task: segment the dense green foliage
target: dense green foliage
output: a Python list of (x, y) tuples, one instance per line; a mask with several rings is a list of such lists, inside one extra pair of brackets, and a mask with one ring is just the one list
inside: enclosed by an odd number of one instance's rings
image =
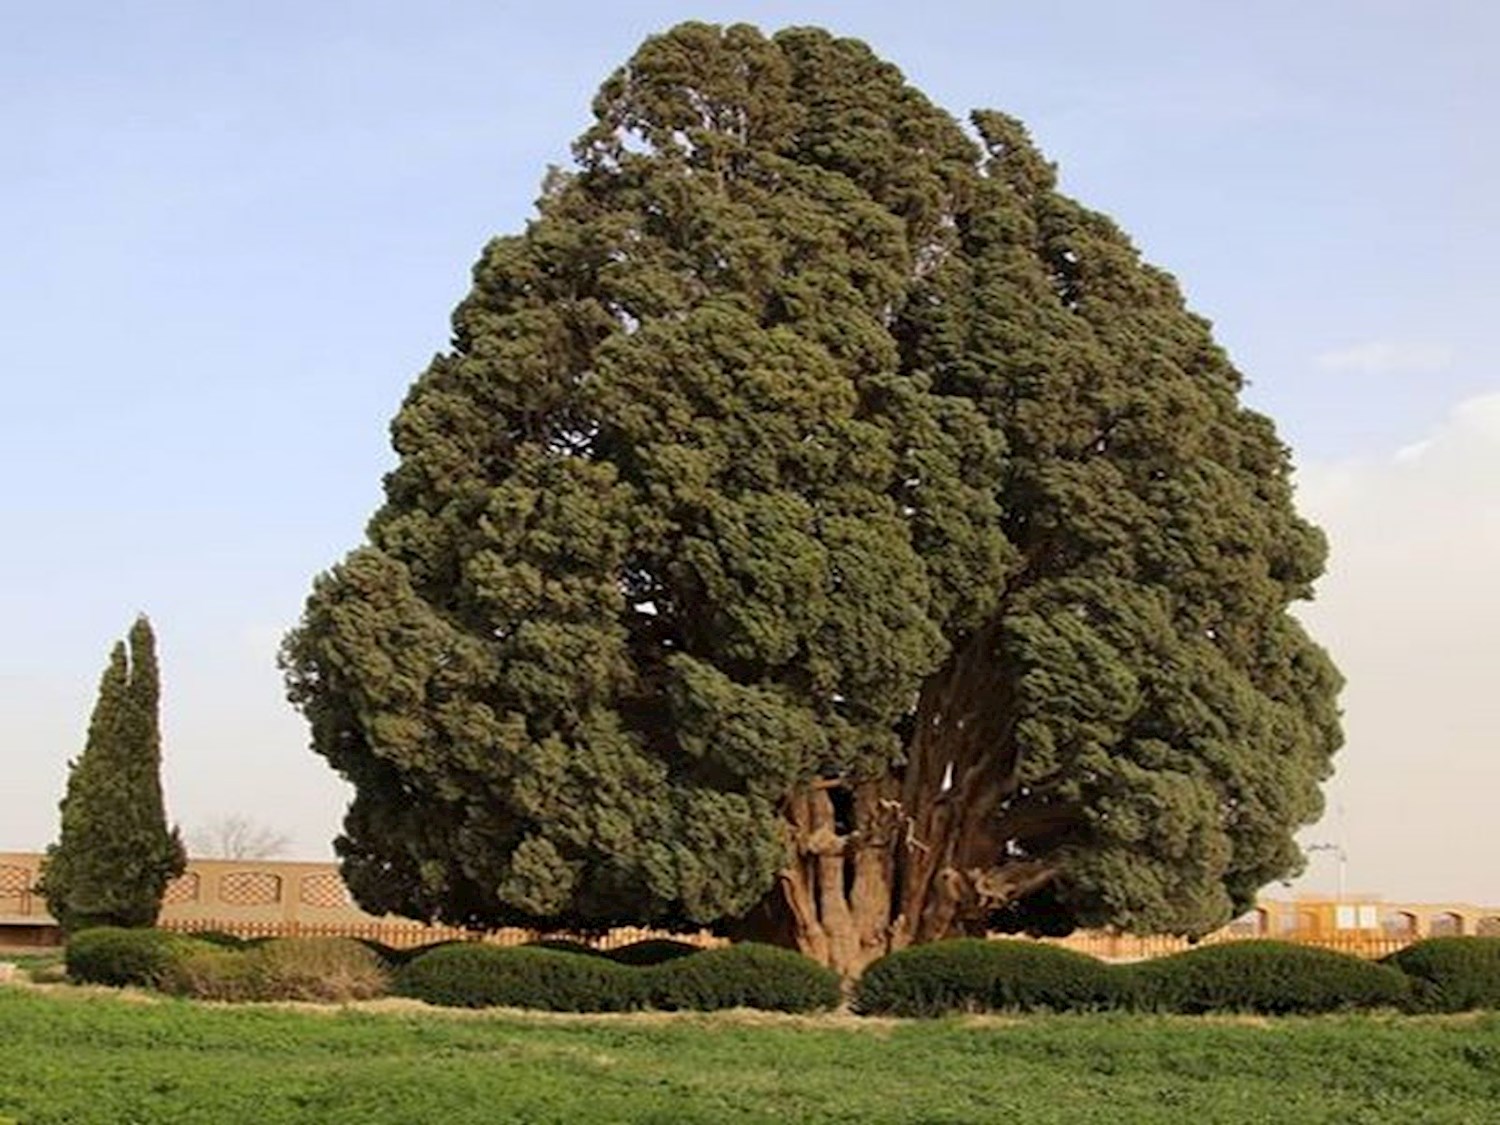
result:
[(164, 1125), (252, 1121), (259, 1125), (348, 1125), (440, 1121), (445, 1125), (643, 1123), (683, 1125), (1023, 1121), (1031, 1125), (1157, 1125), (1169, 1121), (1230, 1125), (1274, 1119), (1306, 1125), (1401, 1122), (1466, 1125), (1493, 1120), (1500, 1065), (1500, 1017), (1283, 1019), (1265, 1025), (1114, 1016), (882, 1023), (826, 1018), (724, 1015), (567, 1017), (327, 1014), (167, 1003), (146, 1004), (0, 988), (0, 1116), (33, 1125), (115, 1125), (129, 1120)]
[(1420, 1011), (1455, 1012), (1476, 1009), (1500, 1009), (1500, 937), (1454, 937), (1425, 938), (1385, 958), (1385, 963), (1404, 973), (1412, 981), (1412, 1002)]
[(388, 987), (388, 974), (379, 956), (361, 942), (339, 938), (281, 938), (243, 949), (212, 948), (179, 956), (166, 966), (157, 983), (164, 992), (201, 999), (231, 1001), (299, 1000), (321, 1002), (345, 1002), (381, 996)]
[(646, 939), (608, 951), (609, 958), (621, 964), (646, 967), (692, 955), (701, 951), (699, 946), (669, 939)]
[(70, 765), (66, 793), (60, 804), (60, 839), (48, 848), (39, 887), (54, 918), (69, 933), (90, 926), (149, 926), (155, 923), (167, 883), (185, 870), (186, 855), (177, 830), (168, 828), (160, 781), (159, 681), (154, 635), (144, 615), (130, 628), (128, 656), (125, 644), (116, 644), (102, 680), (82, 755)]
[(449, 945), (418, 956), (397, 972), (396, 991), (444, 1007), (511, 1007), (580, 1012), (626, 1011), (641, 1008), (704, 1011), (741, 1007), (783, 1011), (818, 1011), (836, 1006), (841, 998), (837, 974), (804, 957), (777, 947), (746, 943), (694, 953), (690, 958), (653, 949), (654, 958), (618, 961), (586, 951), (528, 946), (506, 948), (479, 944)]
[(212, 952), (215, 947), (186, 936), (150, 929), (100, 926), (81, 931), (71, 936), (65, 950), (65, 963), (69, 978), (79, 982), (119, 986), (132, 985), (155, 987), (173, 963), (190, 954)]
[(606, 957), (605, 953), (583, 942), (564, 938), (547, 938), (528, 943), (528, 947), (595, 957)]
[(516, 1007), (554, 1011), (597, 1012), (625, 1011), (641, 1007), (645, 999), (641, 971), (613, 963), (606, 958), (532, 947), (499, 947), (475, 943), (447, 945), (415, 957), (396, 973), (395, 991), (437, 1005), (455, 1007)]
[(1409, 998), (1409, 982), (1394, 969), (1330, 950), (1269, 940), (1231, 942), (1198, 948), (1130, 967), (1139, 1004), (1152, 1009), (1179, 1013), (1242, 1012), (1276, 1015), (1403, 1007)]
[(96, 928), (74, 936), (65, 953), (71, 978), (83, 982), (154, 987), (176, 995), (223, 1001), (279, 1000), (350, 1001), (384, 994), (394, 974), (396, 992), (443, 1006), (532, 1008), (555, 1011), (610, 1012), (643, 1008), (708, 1011), (736, 1007), (783, 1011), (818, 1011), (836, 1006), (840, 999), (838, 975), (806, 958), (782, 949), (752, 943), (706, 951), (684, 943), (661, 940), (635, 943), (607, 956), (578, 942), (553, 941), (512, 948), (452, 941), (401, 951), (349, 938), (287, 938), (230, 946), (157, 930)]
[(1041, 943), (960, 939), (909, 948), (889, 955), (872, 965), (859, 980), (852, 1000), (855, 1010), (864, 1014), (927, 1017), (953, 1013), (1015, 1010), (1088, 1011), (1119, 1007), (1131, 1002), (1130, 986), (1127, 975), (1093, 957)]
[(707, 950), (638, 971), (647, 979), (649, 1006), (666, 1010), (711, 1011), (737, 1007), (786, 1012), (810, 1012), (830, 1009), (840, 1004), (841, 994), (839, 977), (833, 971), (793, 951), (756, 943), (745, 943)]
[(196, 940), (220, 947), (233, 950), (245, 948), (247, 944), (245, 939), (237, 935), (227, 932), (211, 930), (193, 931), (191, 935)]
[[(1323, 570), (1324, 541), (1293, 509), (1289, 457), (1269, 421), (1238, 402), (1242, 379), (1167, 274), (1146, 264), (1114, 223), (1057, 192), (1054, 173), (1014, 119), (979, 111), (970, 134), (862, 44), (803, 27), (775, 34), (689, 23), (652, 39), (602, 86), (572, 169), (550, 175), (534, 222), (486, 246), (453, 321), (453, 345), (419, 377), (391, 427), (398, 459), (364, 543), (318, 581), (283, 654), (291, 697), (310, 720), (314, 748), (357, 789), (338, 845), (348, 886), (365, 909), (453, 923), (594, 929), (613, 924), (698, 925), (794, 915), (801, 939), (834, 925), (876, 947), (899, 924), (915, 942), (994, 926), (1043, 932), (1107, 923), (1142, 932), (1206, 933), (1250, 905), (1258, 887), (1299, 867), (1293, 831), (1316, 817), (1339, 736), (1336, 671), (1288, 612)], [(804, 791), (827, 810), (826, 823), (787, 821)]]

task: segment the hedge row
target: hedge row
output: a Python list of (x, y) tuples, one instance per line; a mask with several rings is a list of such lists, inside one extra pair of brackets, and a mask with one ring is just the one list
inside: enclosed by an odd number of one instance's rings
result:
[[(703, 951), (676, 941), (647, 941), (605, 954), (575, 943), (544, 942), (512, 949), (460, 941), (401, 951), (349, 939), (305, 938), (240, 942), (227, 935), (187, 936), (158, 931), (96, 928), (75, 935), (65, 954), (70, 979), (112, 985), (142, 985), (181, 995), (220, 1000), (302, 999), (344, 1001), (395, 991), (440, 1005), (470, 1007), (510, 1006), (562, 1011), (699, 1010), (741, 1007), (810, 1012), (835, 1007), (841, 997), (836, 975), (791, 951), (750, 943)], [(1377, 964), (1323, 949), (1276, 941), (1247, 941), (1208, 946), (1134, 965), (1112, 965), (1058, 947), (1023, 941), (956, 940), (915, 947), (885, 957), (868, 968), (854, 991), (853, 1008), (859, 1013), (922, 1017), (967, 1011), (1102, 1011), (1309, 1013), (1386, 1008), (1441, 1012), (1500, 1007), (1500, 938), (1459, 937), (1420, 941)]]
[(1439, 937), (1418, 942), (1387, 957), (1384, 963), (1400, 971), (1410, 980), (1412, 991), (1411, 1006), (1418, 1011), (1453, 1012), (1480, 1009), (1500, 1009), (1500, 937)]
[(1080, 1011), (1114, 1009), (1182, 1013), (1239, 1012), (1278, 1015), (1378, 1009), (1449, 1011), (1500, 1007), (1500, 938), (1438, 938), (1417, 943), (1378, 963), (1315, 947), (1275, 941), (1243, 941), (1203, 947), (1151, 961), (1113, 966), (1061, 948), (1018, 941), (956, 940), (907, 949), (875, 962), (857, 984), (853, 1002), (856, 1012), (923, 1017), (963, 1011)]
[(122, 986), (135, 985), (202, 999), (235, 1000), (308, 1000), (345, 1001), (382, 995), (387, 989), (389, 973), (377, 955), (355, 940), (336, 938), (288, 938), (244, 943), (229, 935), (187, 936), (154, 930), (101, 927), (80, 931), (69, 943), (64, 955), (68, 976), (74, 981)]
[(453, 941), (401, 952), (370, 942), (337, 938), (288, 938), (242, 942), (222, 934), (210, 940), (145, 929), (95, 928), (74, 935), (64, 955), (69, 978), (80, 982), (151, 987), (176, 995), (223, 1001), (274, 1000), (350, 1001), (384, 994), (395, 977), (396, 991), (441, 1005), (471, 1007), (510, 1006), (562, 1011), (701, 1010), (742, 1007), (787, 1011), (830, 1009), (841, 1000), (837, 976), (808, 959), (787, 950), (751, 944), (701, 951), (684, 943), (656, 940), (625, 947), (608, 956), (576, 943), (547, 942), (511, 948)]
[(176, 959), (196, 953), (213, 951), (216, 947), (211, 943), (164, 931), (107, 927), (85, 929), (73, 936), (65, 949), (64, 962), (69, 978), (79, 982), (118, 986), (136, 986), (155, 987)]
[(734, 1007), (800, 1012), (828, 1009), (840, 1003), (838, 976), (797, 953), (769, 946), (748, 943), (681, 956), (673, 954), (648, 965), (631, 965), (600, 956), (532, 946), (507, 948), (478, 944), (455, 945), (424, 952), (398, 971), (395, 991), (438, 1005), (466, 1007), (509, 1006), (557, 1011), (602, 1012), (643, 1009), (708, 1011)]
[(1139, 1008), (1178, 1013), (1239, 1012), (1279, 1015), (1406, 1007), (1410, 997), (1410, 982), (1397, 970), (1332, 950), (1259, 939), (1204, 947), (1128, 967), (1129, 999)]
[(975, 938), (920, 945), (887, 956), (871, 965), (859, 980), (854, 999), (855, 1010), (868, 1014), (925, 1017), (960, 1011), (1100, 1010), (1124, 1006), (1126, 978), (1098, 959), (1055, 946), (1021, 941), (991, 941)]

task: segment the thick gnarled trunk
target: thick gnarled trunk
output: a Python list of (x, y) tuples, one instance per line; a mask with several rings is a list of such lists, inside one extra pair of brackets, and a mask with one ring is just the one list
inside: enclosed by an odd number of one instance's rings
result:
[(859, 781), (821, 780), (792, 794), (785, 805), (794, 857), (779, 877), (780, 903), (771, 903), (770, 924), (781, 939), (852, 980), (884, 953), (956, 934), (982, 932), (988, 915), (1008, 902), (1039, 889), (1055, 876), (1057, 867), (1025, 845), (1070, 818), (1068, 811), (1039, 804), (1018, 793), (1013, 709), (1005, 692), (996, 690), (992, 667), (999, 656), (993, 631), (986, 628), (974, 636), (922, 690), (905, 766), (886, 777)]
[[(797, 847), (795, 858), (780, 875), (779, 937), (808, 956), (835, 969), (848, 980), (858, 976), (873, 961), (893, 950), (958, 934), (983, 933), (985, 919), (994, 910), (1047, 884), (1057, 871), (1046, 859), (1002, 859), (993, 853), (983, 857), (963, 828), (975, 821), (961, 809), (935, 814), (930, 820), (943, 834), (921, 839), (915, 833), (916, 818), (907, 817), (900, 802), (880, 794), (895, 787), (889, 781), (859, 783), (852, 791), (817, 785), (791, 797), (789, 815)], [(852, 818), (845, 831), (841, 831), (839, 803), (852, 803)]]
[[(889, 950), (895, 871), (893, 837), (900, 827), (880, 796), (881, 784), (868, 781), (851, 792), (820, 784), (791, 796), (788, 811), (796, 855), (778, 879), (792, 938), (803, 953), (838, 970), (846, 979), (858, 975), (865, 966)], [(852, 804), (852, 826), (839, 823), (851, 810), (836, 808), (835, 797)]]

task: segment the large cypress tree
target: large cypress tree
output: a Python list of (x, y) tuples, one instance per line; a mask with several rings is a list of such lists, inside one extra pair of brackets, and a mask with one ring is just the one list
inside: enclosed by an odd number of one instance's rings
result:
[(156, 920), (167, 883), (185, 870), (186, 856), (176, 829), (168, 829), (160, 780), (159, 677), (153, 632), (147, 618), (141, 615), (130, 630), (127, 644), (116, 643), (102, 679), (83, 754), (70, 767), (66, 792), (61, 804), (60, 840), (48, 849), (39, 887), (53, 916), (69, 932), (95, 925), (151, 926)]
[(1315, 817), (1339, 737), (1336, 672), (1287, 611), (1322, 571), (1324, 540), (1293, 510), (1287, 453), (1267, 420), (1239, 405), (1240, 377), (1168, 275), (1145, 264), (1114, 223), (1066, 198), (1017, 121), (977, 112), (970, 135), (861, 44), (807, 28), (775, 34), (689, 23), (648, 41), (601, 89), (572, 171), (552, 173), (528, 230), (489, 243), (453, 320), (453, 344), (416, 382), (392, 427), (399, 459), (365, 544), (319, 581), (284, 652), (291, 696), (311, 721), (314, 747), (356, 787), (339, 847), (350, 888), (366, 908), (466, 924), (715, 926), (776, 937), (852, 974), (888, 948), (989, 928), (1057, 932), (1088, 924), (1198, 935), (1219, 925), (1301, 862), (1292, 832)]

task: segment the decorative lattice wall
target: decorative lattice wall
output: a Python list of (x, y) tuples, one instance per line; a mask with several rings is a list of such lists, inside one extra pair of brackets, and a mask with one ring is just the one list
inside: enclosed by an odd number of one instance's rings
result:
[(29, 893), (36, 877), (32, 870), (24, 867), (9, 865), (0, 865), (0, 900), (11, 898), (18, 899)]
[(281, 878), (269, 873), (256, 871), (229, 872), (219, 879), (219, 902), (232, 906), (249, 906), (270, 905), (281, 901)]
[(201, 888), (199, 874), (188, 872), (171, 881), (164, 890), (163, 905), (177, 905), (197, 902), (200, 898)]
[(300, 882), (299, 897), (300, 903), (311, 907), (328, 909), (348, 907), (351, 903), (351, 899), (342, 881), (336, 873), (320, 873), (302, 877)]

